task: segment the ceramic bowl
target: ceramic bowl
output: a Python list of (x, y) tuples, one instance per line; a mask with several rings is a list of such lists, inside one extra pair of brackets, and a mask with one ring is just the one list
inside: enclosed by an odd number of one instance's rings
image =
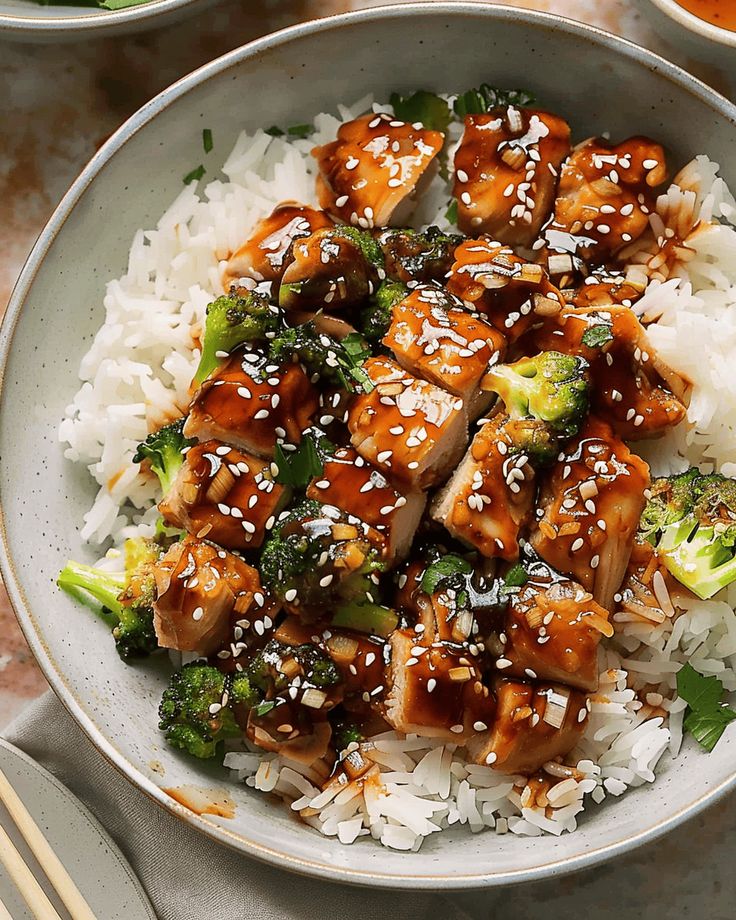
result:
[(151, 0), (143, 4), (115, 11), (79, 6), (54, 4), (42, 5), (33, 0), (0, 0), (0, 37), (10, 40), (36, 42), (51, 42), (68, 41), (131, 33), (161, 26), (176, 21), (194, 13), (196, 8), (207, 5), (214, 0)]
[(1, 332), (2, 388), (0, 395), (0, 497), (3, 509), (3, 575), (24, 632), (50, 683), (76, 720), (110, 762), (150, 797), (208, 835), (247, 854), (299, 872), (366, 885), (405, 888), (472, 888), (540, 878), (594, 864), (662, 834), (736, 785), (736, 734), (729, 734), (708, 757), (692, 746), (653, 783), (588, 812), (577, 833), (560, 837), (519, 838), (454, 830), (429, 839), (419, 853), (388, 851), (365, 839), (347, 848), (301, 824), (279, 803), (239, 785), (228, 787), (237, 807), (233, 820), (196, 816), (163, 791), (184, 783), (207, 787), (229, 782), (222, 768), (186, 758), (167, 748), (157, 729), (157, 706), (166, 678), (165, 665), (128, 667), (118, 662), (105, 626), (54, 588), (55, 576), (68, 558), (92, 559), (78, 537), (81, 518), (96, 491), (84, 468), (65, 461), (56, 431), (78, 385), (77, 367), (103, 319), (104, 282), (124, 272), (130, 242), (136, 228), (152, 226), (181, 189), (181, 179), (200, 158), (202, 125), (210, 126), (224, 157), (242, 127), (301, 122), (371, 91), (381, 100), (395, 90), (467, 88), (484, 81), (503, 86), (523, 85), (570, 120), (577, 139), (608, 129), (614, 137), (645, 133), (664, 141), (675, 165), (706, 149), (736, 185), (736, 108), (687, 74), (650, 53), (607, 34), (553, 16), (488, 5), (438, 2), (382, 8), (304, 24), (262, 39), (222, 57), (185, 78), (147, 104), (106, 143), (77, 180), (42, 233), (17, 284)]
[(669, 42), (703, 63), (724, 68), (733, 68), (736, 64), (736, 32), (720, 27), (697, 16), (685, 9), (675, 0), (645, 0), (643, 6), (648, 16), (658, 30)]

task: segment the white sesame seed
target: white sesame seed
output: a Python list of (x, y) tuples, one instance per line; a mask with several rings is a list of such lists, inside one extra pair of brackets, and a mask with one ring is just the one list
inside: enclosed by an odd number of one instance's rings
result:
[(457, 734), (462, 733), (464, 730), (464, 726), (460, 724), (456, 724), (450, 727), (450, 731)]
[(284, 598), (287, 602), (291, 602), (296, 599), (297, 595), (297, 590), (293, 588), (285, 592)]
[(203, 608), (198, 605), (192, 613), (192, 619), (196, 621), (200, 621), (204, 614)]
[(512, 666), (513, 662), (506, 658), (498, 658), (495, 663), (497, 668), (502, 670)]
[(427, 681), (427, 692), (432, 693), (436, 686), (436, 680), (437, 679), (431, 678)]
[(473, 727), (474, 730), (480, 732), (487, 730), (488, 725), (484, 722), (479, 720), (474, 722)]
[(487, 765), (491, 765), (496, 762), (497, 758), (497, 754), (495, 752), (491, 752), (485, 757), (485, 762)]

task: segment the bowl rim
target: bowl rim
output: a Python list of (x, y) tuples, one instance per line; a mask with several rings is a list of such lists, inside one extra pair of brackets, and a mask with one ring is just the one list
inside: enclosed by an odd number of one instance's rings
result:
[[(90, 8), (88, 12), (67, 16), (51, 14), (42, 16), (25, 16), (21, 14), (0, 13), (0, 34), (4, 33), (7, 38), (24, 35), (31, 39), (56, 36), (70, 38), (76, 33), (83, 33), (89, 37), (116, 27), (133, 23), (144, 23), (176, 9), (183, 9), (201, 2), (201, 0), (147, 0), (149, 2), (119, 10), (109, 10)], [(53, 4), (44, 8), (53, 11)]]
[(724, 28), (700, 17), (681, 6), (678, 0), (648, 0), (651, 4), (655, 6), (671, 19), (688, 31), (722, 46), (736, 49), (736, 31)]
[[(435, 872), (402, 876), (376, 869), (351, 868), (330, 863), (327, 859), (306, 859), (257, 842), (198, 816), (165, 793), (107, 739), (73, 694), (60, 667), (55, 662), (34, 617), (11, 558), (4, 513), (0, 507), (0, 570), (21, 629), (52, 690), (103, 757), (135, 786), (170, 813), (206, 834), (209, 838), (256, 859), (296, 873), (335, 882), (402, 890), (467, 890), (534, 881), (585, 869), (653, 840), (702, 811), (736, 787), (736, 768), (731, 776), (700, 797), (630, 837), (587, 850), (571, 857), (555, 856), (531, 868), (458, 874)], [(382, 6), (300, 23), (252, 41), (221, 56), (186, 75), (148, 101), (119, 128), (95, 154), (65, 194), (36, 241), (14, 287), (0, 330), (0, 402), (3, 396), (7, 365), (14, 335), (26, 298), (45, 255), (77, 203), (100, 171), (135, 134), (189, 90), (213, 78), (239, 62), (320, 31), (332, 32), (347, 26), (385, 19), (405, 20), (417, 16), (453, 16), (482, 17), (489, 20), (532, 23), (550, 33), (560, 29), (638, 61), (685, 90), (736, 127), (736, 106), (686, 71), (634, 43), (597, 28), (556, 15), (514, 7), (480, 4), (467, 0), (437, 0), (432, 3), (416, 2)]]

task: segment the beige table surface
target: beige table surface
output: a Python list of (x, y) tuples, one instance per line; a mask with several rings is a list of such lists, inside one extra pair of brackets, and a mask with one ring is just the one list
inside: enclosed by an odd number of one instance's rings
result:
[[(258, 36), (310, 18), (379, 5), (375, 0), (227, 0), (185, 23), (137, 36), (55, 45), (0, 44), (0, 313), (4, 308), (16, 278), (33, 243), (60, 198), (95, 150), (126, 118), (160, 90), (202, 64)], [(508, 4), (557, 13), (612, 31), (652, 49), (681, 64), (731, 98), (736, 95), (736, 63), (731, 75), (691, 60), (659, 38), (641, 11), (645, 0), (516, 0)], [(4, 590), (0, 585), (0, 729), (47, 686), (19, 630)], [(736, 889), (733, 872), (725, 870), (702, 878), (704, 899), (700, 910), (696, 878), (681, 904), (657, 898), (635, 914), (624, 908), (622, 916), (659, 917), (736, 918)], [(706, 849), (729, 837), (736, 825), (734, 804), (688, 826), (694, 829)], [(685, 862), (690, 841), (681, 834), (671, 835), (659, 861), (674, 867)], [(575, 888), (575, 882), (560, 882), (553, 902), (568, 913), (567, 900)], [(515, 894), (508, 899), (527, 916), (528, 900)], [(732, 898), (709, 899), (724, 887), (734, 893)], [(672, 879), (681, 892), (683, 878)]]

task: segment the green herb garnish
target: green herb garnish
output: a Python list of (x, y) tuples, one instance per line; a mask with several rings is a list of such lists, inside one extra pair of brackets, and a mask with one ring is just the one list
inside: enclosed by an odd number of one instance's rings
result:
[(183, 178), (183, 183), (187, 185), (202, 178), (206, 171), (204, 166), (201, 164), (194, 169)]
[(451, 120), (451, 112), (448, 103), (436, 94), (424, 90), (420, 90), (409, 96), (403, 97), (397, 93), (392, 93), (389, 100), (397, 118), (408, 123), (421, 123), (425, 128), (445, 133)]
[(420, 586), (423, 591), (430, 595), (434, 594), (441, 583), (457, 575), (466, 575), (472, 573), (473, 567), (468, 561), (454, 554), (447, 554), (429, 565), (423, 574)]
[(209, 153), (213, 148), (213, 138), (211, 129), (205, 128), (202, 133), (203, 146), (205, 153)]
[(323, 462), (313, 438), (309, 435), (305, 435), (296, 450), (291, 452), (285, 452), (280, 444), (276, 444), (274, 458), (275, 463), (278, 468), (278, 473), (274, 476), (274, 480), (283, 485), (304, 489), (312, 478), (321, 475), (323, 471)]
[(453, 110), (458, 117), (463, 118), (467, 115), (474, 114), (483, 114), (495, 108), (509, 106), (526, 107), (536, 102), (534, 95), (526, 90), (520, 89), (505, 90), (492, 87), (488, 83), (483, 83), (476, 89), (472, 89), (458, 96), (453, 105)]
[(591, 326), (584, 331), (581, 341), (583, 345), (593, 348), (600, 348), (614, 339), (611, 325), (606, 323), (596, 325)]
[(715, 676), (705, 676), (697, 672), (688, 662), (677, 674), (677, 693), (689, 704), (683, 726), (707, 752), (712, 751), (728, 724), (736, 718), (736, 712), (725, 703), (721, 702), (724, 688), (722, 682)]

